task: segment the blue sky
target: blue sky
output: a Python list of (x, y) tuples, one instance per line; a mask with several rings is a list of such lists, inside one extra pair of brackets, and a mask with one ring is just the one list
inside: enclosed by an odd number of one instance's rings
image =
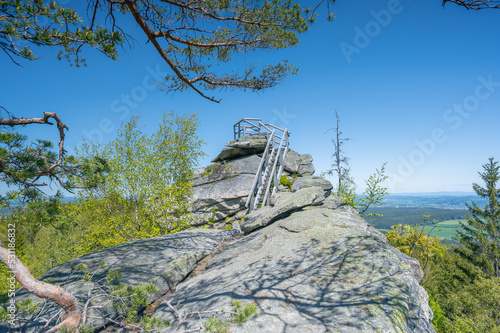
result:
[[(333, 149), (331, 132), (324, 133), (334, 126), (334, 107), (340, 114), (342, 132), (352, 140), (344, 145), (345, 154), (349, 157), (353, 175), (362, 191), (364, 180), (386, 161), (390, 179), (387, 184), (392, 192), (471, 191), (471, 183), (479, 181), (477, 173), (490, 156), (500, 157), (500, 10), (467, 11), (450, 3), (443, 9), (440, 1), (380, 0), (340, 1), (332, 8), (336, 15), (334, 22), (326, 22), (326, 11), (307, 33), (300, 35), (299, 47), (273, 52), (250, 54), (235, 59), (234, 66), (240, 68), (244, 61), (263, 65), (287, 58), (300, 69), (298, 75), (289, 77), (280, 85), (263, 93), (241, 92), (213, 92), (222, 99), (220, 104), (209, 102), (191, 91), (167, 95), (153, 87), (153, 78), (160, 78), (169, 72), (168, 67), (141, 35), (137, 35), (139, 42), (134, 49), (122, 51), (119, 62), (111, 61), (93, 49), (86, 50), (87, 68), (72, 68), (64, 61), (56, 61), (56, 50), (41, 49), (37, 52), (44, 57), (34, 62), (21, 61), (24, 67), (15, 66), (4, 54), (0, 55), (3, 79), (0, 83), (1, 105), (18, 116), (35, 117), (46, 111), (56, 112), (70, 128), (66, 138), (69, 152), (87, 136), (105, 142), (113, 139), (120, 124), (132, 115), (142, 115), (148, 131), (153, 131), (163, 112), (173, 109), (179, 114), (197, 112), (201, 124), (198, 135), (208, 143), (203, 150), (209, 155), (200, 163), (205, 166), (232, 138), (232, 125), (244, 117), (259, 118), (291, 130), (291, 148), (299, 152), (312, 154), (317, 173), (329, 169)], [(24, 129), (29, 135), (57, 140), (57, 131), (47, 126), (33, 126)], [(76, 0), (64, 0), (67, 6), (81, 6)], [(134, 25), (129, 26), (132, 31), (138, 31)]]

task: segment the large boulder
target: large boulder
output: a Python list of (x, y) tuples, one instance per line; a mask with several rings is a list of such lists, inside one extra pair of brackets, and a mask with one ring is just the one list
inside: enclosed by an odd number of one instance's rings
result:
[(292, 174), (296, 174), (299, 176), (309, 176), (314, 175), (315, 169), (312, 163), (313, 160), (311, 154), (299, 154), (293, 150), (290, 150), (287, 154), (285, 161), (284, 170)]
[(194, 219), (193, 224), (198, 225), (204, 224), (208, 222), (213, 222), (222, 221), (228, 217), (235, 215), (238, 212), (245, 209), (245, 204), (250, 191), (261, 160), (257, 155), (243, 157), (232, 161), (222, 163), (218, 163), (199, 169), (195, 171), (191, 199), (193, 206), (192, 210)]
[(257, 154), (261, 153), (265, 150), (263, 149), (237, 148), (224, 148), (219, 154), (216, 158), (215, 158), (210, 162), (218, 162), (229, 161), (240, 157)]
[(264, 150), (267, 144), (267, 137), (264, 135), (260, 135), (256, 136), (251, 136), (241, 137), (232, 141), (229, 142), (225, 145), (228, 147), (239, 148), (256, 149), (260, 149)]
[[(231, 311), (231, 300), (238, 300), (256, 305), (259, 313), (244, 324), (231, 327), (233, 333), (263, 333), (342, 332), (346, 333), (395, 332), (414, 333), (435, 332), (431, 325), (432, 313), (429, 307), (427, 294), (418, 281), (422, 272), (416, 261), (386, 243), (385, 236), (365, 222), (358, 214), (340, 209), (333, 210), (320, 205), (293, 212), (269, 225), (259, 229), (225, 247), (222, 251), (214, 256), (203, 273), (177, 287), (176, 292), (170, 300), (170, 304), (177, 304), (177, 310), (185, 314), (192, 313), (180, 326), (180, 330), (196, 329), (208, 320), (208, 316), (222, 310)], [(153, 316), (173, 322), (171, 327), (176, 327), (179, 322), (172, 310), (165, 304), (161, 304)], [(169, 328), (156, 330), (158, 332), (174, 332)]]
[(212, 162), (217, 162), (228, 161), (244, 156), (253, 155), (262, 153), (265, 149), (267, 142), (267, 137), (264, 135), (257, 136), (248, 136), (239, 138), (229, 142), (225, 145), (230, 148), (225, 148), (220, 152), (218, 156), (213, 159)]
[[(384, 235), (365, 222), (356, 211), (345, 209), (336, 196), (324, 199), (324, 190), (316, 186), (288, 193), (281, 193), (273, 199), (273, 208), (282, 207), (286, 208), (269, 223), (243, 237), (234, 237), (235, 232), (197, 229), (155, 238), (135, 241), (82, 257), (53, 269), (44, 276), (44, 280), (59, 284), (76, 295), (82, 305), (95, 295), (87, 292), (97, 285), (112, 271), (120, 271), (119, 281), (128, 286), (136, 286), (143, 283), (152, 283), (158, 288), (157, 292), (148, 296), (148, 300), (158, 305), (153, 317), (171, 322), (170, 327), (158, 327), (150, 332), (169, 333), (184, 331), (197, 331), (213, 316), (230, 317), (234, 299), (257, 307), (259, 313), (243, 324), (231, 324), (232, 333), (274, 333), (331, 332), (352, 333), (373, 332), (434, 333), (431, 323), (433, 315), (429, 307), (427, 293), (419, 284), (423, 274), (418, 262), (388, 244)], [(17, 314), (18, 325), (10, 332), (32, 333), (42, 331), (42, 325), (59, 310), (54, 304), (42, 304), (36, 316)], [(106, 299), (97, 297), (91, 302), (91, 306), (105, 305), (99, 312), (91, 312), (90, 324), (99, 330), (116, 320), (117, 311)], [(292, 208), (302, 205), (290, 204), (306, 195), (313, 199), (303, 200), (310, 205), (297, 209)], [(25, 300), (31, 295), (18, 290), (15, 301)], [(7, 323), (0, 323), (0, 332), (7, 331)]]
[(333, 188), (333, 186), (330, 181), (318, 176), (306, 176), (302, 177), (297, 177), (293, 184), (290, 191), (294, 192), (304, 188), (313, 187), (320, 187), (324, 190), (327, 195), (330, 194), (330, 193)]
[[(97, 297), (107, 289), (104, 285), (107, 277), (113, 272), (116, 278), (112, 284), (122, 283), (128, 286), (133, 287), (143, 284), (152, 283), (158, 291), (146, 296), (149, 304), (171, 291), (193, 271), (200, 261), (212, 252), (221, 241), (232, 236), (235, 232), (203, 229), (196, 229), (154, 238), (137, 240), (116, 246), (84, 256), (53, 268), (40, 279), (61, 286), (79, 300), (82, 309), (88, 300), (92, 298), (88, 306), (103, 306), (89, 312), (90, 324), (95, 330), (111, 324), (120, 317), (118, 310), (114, 307), (110, 297), (103, 296)], [(27, 313), (18, 313), (16, 317), (16, 327), (10, 327), (10, 332), (27, 333), (35, 333), (44, 331), (45, 320), (55, 315), (60, 309), (56, 304), (33, 296), (21, 287), (16, 293), (15, 299), (17, 304), (30, 298), (39, 304), (40, 311), (35, 318)], [(0, 332), (8, 332), (8, 322), (2, 322), (0, 326)]]
[(324, 191), (318, 187), (314, 187), (312, 188), (305, 188), (294, 193), (288, 192), (282, 192), (278, 194), (278, 199), (273, 199), (273, 206), (265, 206), (252, 212), (244, 217), (244, 219), (240, 226), (243, 232), (248, 233), (256, 229), (267, 225), (277, 218), (285, 214), (307, 206), (321, 203), (325, 198)]

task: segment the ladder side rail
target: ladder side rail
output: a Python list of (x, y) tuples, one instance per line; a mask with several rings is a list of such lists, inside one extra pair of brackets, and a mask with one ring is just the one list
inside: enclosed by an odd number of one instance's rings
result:
[[(277, 177), (277, 172), (276, 168), (281, 157), (281, 150), (283, 142), (283, 139), (281, 139), (279, 145), (274, 147), (275, 149), (273, 153), (274, 160), (272, 166), (272, 171), (270, 172), (270, 176), (266, 185), (266, 192), (263, 201), (264, 205), (268, 205), (270, 201), (270, 193), (275, 193), (275, 189), (277, 188), (279, 184), (279, 180)], [(273, 186), (271, 190), (271, 187), (271, 183), (273, 183)], [(276, 145), (279, 142), (275, 141)]]
[[(277, 189), (279, 185), (280, 179), (278, 174), (280, 174), (279, 169), (277, 170), (276, 168), (279, 162), (281, 162), (282, 156), (282, 147), (284, 143), (285, 136), (283, 136), (280, 141), (278, 146), (274, 148), (276, 148), (277, 149), (276, 154), (271, 173), (271, 176), (267, 185), (266, 193), (263, 201), (265, 204), (269, 204), (270, 198), (269, 193), (271, 192), (271, 195), (275, 193), (276, 193)], [(272, 183), (273, 181), (274, 185), (271, 191), (271, 181)], [(280, 169), (282, 164), (280, 163)]]
[(268, 173), (264, 183), (262, 184), (261, 191), (259, 198), (259, 204), (261, 204), (261, 206), (265, 206), (267, 201), (266, 201), (268, 196), (269, 190), (269, 184), (270, 184), (272, 180), (271, 169), (270, 167), (273, 165), (269, 164), (267, 173)]
[[(284, 134), (285, 140), (285, 144), (283, 148), (283, 152), (280, 157), (280, 166), (278, 170), (278, 172), (277, 179), (281, 180), (281, 177), (284, 169), (286, 156), (289, 150), (289, 147), (288, 136), (285, 128), (285, 136)], [(278, 188), (279, 187), (274, 187), (272, 194), (273, 195), (277, 192)]]
[[(272, 133), (268, 141), (269, 145), (269, 149), (265, 157), (264, 163), (262, 167), (262, 173), (264, 176), (268, 174), (270, 170), (271, 166), (270, 165), (270, 161), (274, 154), (275, 150), (274, 143), (273, 145), (274, 137), (274, 133)], [(262, 176), (260, 184), (262, 186), (266, 186), (265, 182), (266, 178)]]
[(263, 206), (269, 204), (270, 197), (269, 194), (271, 190), (271, 184), (274, 180), (274, 185), (276, 185), (275, 174), (276, 169), (277, 155), (272, 165), (272, 171), (271, 171), (267, 180), (266, 187), (266, 191), (263, 198), (262, 203)]
[(271, 172), (272, 168), (271, 160), (275, 154), (276, 151), (273, 143), (274, 141), (274, 133), (272, 133), (269, 147), (269, 151), (266, 158), (263, 168), (263, 175), (259, 183), (259, 189), (257, 197), (257, 201), (255, 205), (254, 209), (257, 209), (259, 204), (261, 204), (265, 201), (260, 198), (267, 193), (268, 182), (271, 178), (272, 174)]
[[(265, 169), (265, 163), (260, 165), (258, 170), (257, 171), (256, 176), (254, 180), (254, 185), (253, 185), (251, 193), (252, 197), (250, 201), (248, 199), (246, 206), (248, 205), (252, 211), (256, 200), (258, 201), (259, 193), (261, 188), (262, 180), (262, 176)], [(265, 162), (265, 156), (264, 154), (261, 161), (264, 160)]]
[(259, 180), (258, 182), (256, 194), (254, 200), (251, 204), (251, 210), (255, 210), (258, 209), (260, 204), (262, 204), (262, 198), (264, 194), (265, 188), (265, 184), (267, 183), (268, 175), (268, 171), (269, 167), (267, 162), (261, 171)]
[(269, 142), (269, 150), (266, 156), (264, 164), (261, 171), (261, 176), (258, 183), (258, 190), (254, 201), (252, 207), (251, 205), (251, 210), (255, 210), (259, 208), (259, 205), (264, 205), (264, 201), (263, 199), (265, 195), (267, 189), (267, 185), (271, 176), (271, 168), (272, 166), (270, 162), (275, 153), (275, 148), (272, 144), (274, 133), (272, 133)]
[(273, 131), (268, 139), (267, 143), (258, 168), (257, 173), (251, 188), (251, 192), (246, 202), (245, 207), (249, 207), (250, 205), (250, 201), (251, 201), (255, 190), (258, 185), (260, 178), (261, 180), (262, 174), (262, 169), (269, 153), (269, 147), (274, 135), (274, 131)]
[(247, 201), (248, 203), (245, 205), (248, 206), (250, 210), (251, 211), (255, 209), (256, 202), (258, 202), (260, 193), (261, 191), (261, 186), (262, 180), (263, 168), (259, 168), (257, 172), (256, 177), (254, 181), (255, 185), (252, 189), (251, 194), (251, 200)]

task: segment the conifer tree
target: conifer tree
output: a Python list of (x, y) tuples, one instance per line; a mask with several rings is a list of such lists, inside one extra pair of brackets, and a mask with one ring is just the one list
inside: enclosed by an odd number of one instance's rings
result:
[(475, 183), (474, 182), (473, 188), (477, 195), (481, 197), (490, 200), (482, 210), (476, 203), (466, 204), (470, 214), (465, 216), (466, 222), (461, 224), (463, 230), (457, 231), (458, 239), (464, 246), (457, 249), (457, 251), (463, 259), (474, 264), (482, 269), (488, 277), (492, 276), (496, 277), (500, 276), (499, 266), (500, 256), (500, 209), (499, 205), (500, 193), (500, 189), (496, 187), (500, 177), (500, 167), (492, 156), (487, 163), (483, 165), (484, 172), (478, 172), (485, 184), (485, 188)]

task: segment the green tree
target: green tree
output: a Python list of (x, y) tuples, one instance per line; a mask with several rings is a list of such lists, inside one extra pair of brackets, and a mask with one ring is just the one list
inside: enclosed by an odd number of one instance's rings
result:
[[(67, 156), (64, 148), (65, 132), (68, 128), (56, 113), (45, 112), (42, 118), (0, 118), (0, 162), (0, 181), (8, 186), (11, 190), (0, 196), (0, 202), (8, 205), (8, 200), (17, 199), (31, 200), (44, 195), (43, 189), (51, 183), (55, 183), (59, 188), (71, 191), (74, 185), (70, 180), (75, 177), (82, 178), (93, 178), (94, 173), (105, 169), (105, 162), (101, 160), (93, 160), (92, 164), (78, 165), (72, 156)], [(53, 144), (46, 140), (37, 140), (27, 144), (27, 137), (13, 131), (12, 127), (16, 126), (34, 124), (52, 124), (49, 119), (55, 119), (59, 133), (58, 153), (52, 150)]]
[(424, 215), (424, 223), (421, 225), (412, 226), (406, 225), (402, 226), (401, 224), (392, 226), (390, 231), (385, 235), (387, 239), (388, 243), (400, 250), (401, 252), (411, 256), (418, 260), (423, 270), (426, 271), (430, 261), (439, 255), (441, 258), (446, 250), (445, 246), (441, 245), (437, 236), (431, 237), (432, 231), (437, 225), (432, 228), (428, 233), (424, 232), (425, 226), (425, 222), (429, 217), (429, 215)]
[(77, 154), (82, 162), (93, 159), (97, 156), (107, 161), (109, 170), (97, 186), (86, 188), (79, 193), (79, 201), (75, 207), (80, 223), (85, 230), (82, 252), (87, 253), (132, 240), (166, 234), (189, 226), (190, 215), (188, 213), (192, 171), (198, 160), (204, 154), (201, 150), (202, 141), (195, 135), (198, 124), (196, 115), (184, 116), (176, 116), (172, 112), (164, 114), (158, 129), (154, 134), (145, 134), (139, 124), (139, 117), (135, 117), (121, 127), (115, 140), (102, 147), (95, 143), (86, 143)]
[(499, 265), (500, 257), (500, 209), (499, 204), (500, 194), (500, 190), (497, 186), (500, 175), (498, 162), (496, 162), (492, 156), (487, 163), (483, 165), (484, 172), (478, 172), (485, 184), (485, 188), (475, 183), (473, 185), (473, 189), (479, 197), (487, 198), (489, 201), (482, 210), (475, 202), (466, 205), (471, 214), (464, 216), (466, 222), (460, 222), (462, 229), (457, 231), (457, 236), (463, 247), (459, 247), (457, 251), (462, 258), (471, 263), (481, 268), (487, 276), (500, 277)]
[(285, 60), (273, 65), (262, 66), (259, 70), (253, 64), (238, 71), (227, 72), (224, 64), (232, 60), (233, 55), (259, 50), (275, 50), (296, 46), (299, 41), (297, 35), (307, 30), (316, 17), (316, 11), (321, 4), (333, 4), (336, 0), (318, 0), (312, 9), (308, 7), (304, 8), (297, 2), (276, 0), (270, 1), (258, 1), (196, 0), (187, 2), (176, 0), (87, 0), (88, 21), (84, 21), (75, 10), (61, 6), (54, 1), (34, 0), (18, 0), (14, 1), (0, 1), (0, 48), (15, 61), (16, 57), (32, 60), (37, 58), (30, 47), (22, 44), (63, 48), (60, 53), (80, 66), (85, 61), (81, 57), (83, 46), (89, 46), (97, 49), (115, 61), (118, 57), (117, 47), (134, 41), (131, 31), (136, 28), (122, 23), (133, 18), (150, 44), (170, 68), (172, 73), (162, 84), (165, 91), (182, 91), (190, 88), (211, 101), (218, 101), (215, 97), (207, 95), (204, 91), (225, 88), (258, 91), (275, 86), (288, 75), (296, 73), (296, 69)]
[[(321, 0), (314, 9), (304, 8), (291, 1), (246, 2), (219, 0), (210, 1), (196, 0), (188, 2), (173, 0), (87, 0), (88, 23), (84, 22), (75, 10), (65, 8), (54, 1), (34, 0), (0, 1), (0, 49), (18, 65), (17, 58), (34, 60), (38, 58), (30, 46), (44, 46), (60, 48), (59, 58), (64, 57), (78, 66), (86, 63), (80, 54), (84, 46), (96, 48), (112, 59), (118, 59), (118, 46), (134, 41), (125, 24), (118, 23), (134, 19), (147, 39), (174, 73), (162, 84), (165, 91), (182, 91), (191, 88), (205, 98), (219, 102), (202, 91), (224, 88), (258, 91), (275, 86), (288, 75), (296, 73), (296, 69), (285, 60), (277, 64), (264, 66), (259, 70), (250, 65), (239, 72), (226, 73), (224, 65), (232, 59), (232, 55), (258, 50), (275, 50), (298, 45), (297, 34), (305, 31), (314, 20), (318, 6), (323, 3), (330, 4), (335, 0)], [(69, 189), (82, 176), (90, 176), (83, 184), (95, 186), (107, 179), (100, 174), (109, 171), (101, 158), (93, 156), (83, 160), (84, 164), (72, 165), (76, 161), (65, 157), (64, 138), (66, 127), (55, 114), (45, 113), (43, 118), (15, 117), (0, 106), (0, 125), (16, 126), (37, 123), (50, 125), (49, 118), (55, 119), (60, 133), (59, 154), (52, 153), (50, 142), (40, 140), (34, 145), (25, 145), (26, 138), (8, 131), (1, 131), (0, 142), (3, 146), (0, 152), (1, 163), (0, 176), (5, 183), (20, 187), (16, 194), (11, 193), (0, 199), (3, 204), (16, 197), (36, 199), (47, 182), (56, 182), (63, 188)], [(120, 195), (120, 191), (112, 192), (110, 196), (119, 212), (132, 212), (132, 223), (140, 216), (145, 218), (146, 228), (135, 222), (125, 234), (120, 226), (111, 229), (125, 239), (172, 230), (186, 207), (179, 204), (187, 197), (184, 189), (174, 187), (178, 174), (170, 172), (170, 191), (162, 191), (156, 196), (125, 197)], [(66, 319), (50, 332), (79, 323), (81, 312), (75, 299), (59, 288), (38, 282), (30, 275), (26, 266), (14, 255), (18, 271), (8, 266), (22, 285), (39, 296), (53, 300), (66, 311)], [(0, 243), (0, 258), (7, 266), (10, 252)], [(181, 155), (175, 155), (172, 163), (185, 168)], [(167, 213), (159, 220), (151, 224), (153, 212)], [(183, 152), (180, 138), (176, 152)], [(111, 206), (100, 205), (103, 211)], [(108, 199), (95, 197), (96, 201)]]
[[(430, 261), (428, 270), (423, 281), (423, 285), (430, 295), (430, 303), (435, 315), (432, 324), (438, 333), (498, 332), (500, 322), (499, 317), (500, 294), (498, 290), (500, 286), (500, 278), (486, 278), (484, 273), (477, 267), (466, 261), (453, 251), (444, 251), (442, 256), (436, 256)], [(468, 274), (465, 274), (462, 268), (465, 264), (469, 266)]]
[(111, 59), (117, 59), (117, 46), (123, 42), (122, 34), (118, 31), (112, 31), (92, 25), (86, 26), (75, 10), (63, 7), (55, 1), (29, 0), (0, 1), (0, 48), (8, 55), (14, 63), (18, 64), (14, 58), (18, 57), (29, 60), (34, 60), (38, 58), (30, 47), (22, 44), (33, 44), (38, 46), (61, 47), (59, 57), (63, 56), (70, 60), (74, 60), (78, 67), (85, 61), (80, 56), (82, 46), (86, 45), (98, 49)]

